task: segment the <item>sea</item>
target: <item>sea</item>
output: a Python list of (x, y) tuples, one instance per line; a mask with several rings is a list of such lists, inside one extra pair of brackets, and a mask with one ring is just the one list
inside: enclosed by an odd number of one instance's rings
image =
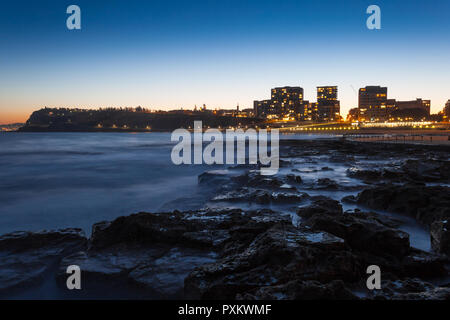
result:
[[(232, 207), (232, 203), (208, 202), (217, 190), (215, 185), (199, 183), (199, 176), (206, 171), (240, 172), (235, 170), (228, 170), (230, 165), (174, 165), (171, 160), (171, 151), (176, 142), (171, 142), (171, 133), (23, 133), (9, 132), (0, 134), (0, 235), (16, 231), (37, 231), (72, 227), (82, 228), (89, 237), (93, 223), (107, 220), (111, 221), (118, 217), (139, 212), (165, 212), (223, 206)], [(319, 178), (330, 178), (344, 186), (349, 186), (362, 183), (348, 177), (346, 165), (338, 162), (329, 162), (319, 154), (308, 162), (303, 159), (291, 159), (306, 185), (311, 184)], [(49, 274), (39, 287), (7, 296), (9, 299), (52, 299), (71, 298), (56, 286), (54, 279)], [(429, 233), (412, 218), (379, 211), (403, 221), (400, 228), (410, 234), (411, 245), (423, 250), (430, 251)], [(325, 195), (337, 200), (358, 191), (299, 190), (314, 195)], [(282, 135), (279, 139), (336, 139), (340, 136), (304, 135)], [(296, 209), (290, 204), (271, 207), (274, 211), (292, 214), (294, 224)], [(377, 166), (375, 162), (363, 159), (361, 165)], [(291, 168), (281, 168), (279, 174), (284, 175), (290, 173)], [(256, 209), (259, 204), (237, 204), (241, 208), (247, 205)], [(333, 170), (319, 170), (325, 166)], [(353, 208), (344, 204), (344, 210)]]
[[(36, 231), (66, 228), (82, 228), (89, 237), (93, 223), (113, 220), (117, 217), (139, 212), (170, 212), (174, 210), (190, 210), (223, 205), (219, 203), (208, 203), (214, 192), (214, 186), (199, 184), (198, 176), (206, 171), (217, 170), (226, 170), (230, 165), (174, 165), (171, 160), (171, 151), (176, 142), (171, 142), (171, 133), (29, 133), (9, 132), (0, 134), (0, 234), (18, 231)], [(327, 162), (318, 155), (316, 168), (307, 163), (300, 162), (297, 166), (305, 182), (319, 178), (330, 178), (342, 185), (350, 186), (360, 182), (347, 177), (345, 165)], [(426, 250), (430, 248), (429, 235), (410, 218), (398, 217), (406, 221), (402, 229), (411, 234), (411, 241), (414, 246)], [(281, 135), (279, 139), (337, 139), (341, 136), (304, 134)], [(325, 195), (338, 200), (345, 196), (356, 192), (298, 190), (314, 195)], [(317, 171), (324, 166), (329, 166), (334, 171)], [(280, 211), (284, 208), (272, 208)]]

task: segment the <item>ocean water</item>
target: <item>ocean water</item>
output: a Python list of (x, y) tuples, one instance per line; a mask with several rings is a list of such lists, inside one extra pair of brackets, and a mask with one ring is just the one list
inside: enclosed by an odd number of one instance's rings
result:
[[(278, 212), (289, 214), (295, 219), (296, 206), (292, 204), (275, 204), (265, 205), (237, 203), (218, 203), (209, 201), (219, 186), (198, 183), (198, 176), (205, 171), (227, 169), (228, 165), (173, 165), (170, 155), (175, 142), (171, 142), (169, 133), (0, 133), (0, 234), (21, 230), (34, 231), (72, 227), (82, 228), (89, 236), (94, 223), (142, 211), (151, 212), (197, 209), (204, 207), (239, 207), (243, 209), (256, 209), (260, 207), (268, 207)], [(356, 195), (358, 191), (326, 190), (313, 190), (306, 188), (319, 178), (330, 178), (344, 186), (364, 185), (361, 181), (347, 177), (348, 164), (329, 161), (326, 156), (318, 155), (310, 158), (285, 158), (293, 163), (305, 182), (297, 190), (313, 195), (323, 195), (339, 200), (350, 194)], [(411, 218), (384, 212), (405, 222), (400, 228), (411, 234), (411, 245), (424, 250), (430, 250), (429, 234)], [(279, 139), (311, 139), (334, 138), (327, 135), (289, 135), (281, 135)], [(381, 164), (362, 159), (357, 163), (371, 166)], [(291, 168), (280, 168), (279, 175), (291, 173)], [(320, 171), (323, 166), (330, 167), (334, 171)], [(245, 171), (230, 170), (231, 174), (239, 174)], [(344, 205), (344, 209), (351, 209), (355, 206)]]
[[(0, 138), (0, 234), (21, 230), (33, 231), (69, 227), (80, 227), (89, 234), (93, 223), (141, 211), (156, 212), (163, 210), (186, 209), (193, 209), (202, 207), (207, 196), (212, 190), (198, 185), (198, 175), (205, 171), (220, 168), (224, 166), (190, 165), (174, 165), (171, 161), (170, 154), (174, 143), (170, 141), (171, 133), (1, 133)], [(304, 135), (296, 136), (288, 135), (280, 138), (312, 139), (320, 136)]]
[(0, 234), (20, 230), (28, 230), (32, 231), (68, 227), (81, 227), (89, 234), (93, 223), (141, 211), (155, 212), (164, 209), (188, 209), (201, 206), (208, 190), (199, 190), (198, 175), (208, 169), (205, 165), (173, 165), (169, 154), (173, 145), (168, 133), (8, 133), (0, 135)]

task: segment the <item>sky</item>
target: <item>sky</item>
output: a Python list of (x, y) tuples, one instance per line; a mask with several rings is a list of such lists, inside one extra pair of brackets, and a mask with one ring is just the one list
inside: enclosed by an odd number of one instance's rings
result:
[[(204, 104), (209, 108), (250, 108), (254, 100), (270, 99), (270, 89), (279, 86), (302, 86), (307, 100), (316, 101), (316, 86), (338, 85), (341, 114), (358, 105), (357, 90), (366, 85), (388, 86), (388, 97), (406, 101), (418, 98), (431, 99), (432, 113), (439, 112), (450, 97), (450, 19), (450, 0), (375, 1), (325, 0), (320, 1), (284, 0), (159, 1), (115, 0), (42, 0), (36, 1), (0, 0), (0, 124), (25, 121), (33, 111), (42, 107), (80, 107), (84, 108), (138, 106), (156, 109), (192, 108)], [(81, 30), (67, 30), (67, 7), (73, 3), (81, 7)], [(377, 4), (381, 10), (381, 30), (369, 30), (366, 26), (367, 6)]]

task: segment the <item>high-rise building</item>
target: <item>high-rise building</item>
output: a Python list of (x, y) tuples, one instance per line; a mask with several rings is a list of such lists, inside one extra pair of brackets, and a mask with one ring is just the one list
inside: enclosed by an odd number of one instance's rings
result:
[(359, 97), (358, 106), (360, 109), (364, 108), (368, 109), (374, 107), (380, 107), (383, 101), (384, 103), (387, 99), (387, 87), (375, 86), (368, 86), (359, 89)]
[(318, 116), (318, 120), (327, 121), (335, 121), (340, 119), (340, 103), (337, 99), (338, 95), (338, 90), (337, 86), (322, 86), (317, 88), (317, 98)]
[(303, 88), (299, 87), (292, 87), (286, 86), (288, 87), (280, 87), (271, 89), (271, 98), (274, 109), (278, 110), (278, 113), (283, 114), (295, 113), (303, 102)]
[(443, 110), (443, 114), (444, 120), (449, 121), (450, 121), (450, 98), (446, 103), (444, 108)]
[(307, 100), (303, 100), (302, 104), (300, 104), (299, 108), (296, 113), (296, 119), (302, 121), (314, 121), (318, 120), (318, 107), (317, 102), (310, 102)]
[(375, 86), (368, 86), (359, 89), (359, 94), (358, 105), (360, 117), (360, 121), (369, 121), (386, 120), (387, 109), (386, 111), (387, 103), (387, 87)]
[(284, 87), (279, 87), (271, 89), (271, 99), (269, 100), (254, 101), (254, 110), (256, 115), (260, 117), (269, 116), (277, 116), (282, 117), (290, 114), (294, 115), (303, 112), (304, 108), (303, 95), (303, 88), (299, 87), (291, 87), (288, 86)]
[(272, 108), (271, 110), (271, 100), (261, 100), (259, 101), (254, 101), (254, 112), (257, 117), (264, 117), (270, 114), (275, 114), (275, 112)]
[(254, 101), (254, 112), (258, 117), (277, 118), (294, 118), (298, 120), (309, 121), (335, 121), (340, 119), (340, 105), (337, 99), (337, 86), (317, 87), (317, 102), (311, 102), (303, 100), (304, 94), (303, 88), (299, 87), (290, 87), (279, 87), (271, 89), (271, 100)]
[(307, 108), (308, 112), (308, 116), (305, 118), (303, 118), (303, 120), (312, 121), (310, 120), (315, 121), (320, 120), (319, 113), (319, 107), (317, 102), (309, 102)]
[(317, 87), (317, 101), (319, 105), (327, 105), (333, 102), (337, 101), (337, 95), (338, 91), (337, 86), (325, 86), (321, 87)]

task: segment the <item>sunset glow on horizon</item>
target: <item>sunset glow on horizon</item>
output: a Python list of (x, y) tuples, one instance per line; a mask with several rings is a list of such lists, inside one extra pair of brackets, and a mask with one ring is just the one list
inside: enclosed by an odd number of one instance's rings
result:
[(82, 30), (68, 30), (65, 26), (67, 1), (48, 0), (30, 3), (20, 0), (5, 4), (0, 17), (0, 124), (25, 122), (33, 111), (45, 107), (93, 108), (108, 107), (142, 107), (165, 110), (182, 108), (189, 109), (206, 104), (207, 108), (252, 108), (254, 100), (270, 99), (270, 88), (282, 86), (299, 86), (304, 88), (305, 99), (316, 102), (316, 86), (338, 85), (338, 98), (341, 102), (341, 116), (358, 105), (358, 89), (368, 85), (388, 86), (388, 97), (400, 100), (430, 99), (432, 114), (441, 111), (450, 96), (450, 60), (447, 55), (450, 50), (450, 24), (447, 17), (450, 7), (449, 1), (423, 2), (378, 1), (382, 14), (382, 30), (367, 30), (365, 9), (372, 3), (365, 1), (323, 1), (319, 3), (292, 1), (231, 1), (224, 3), (205, 1), (146, 2), (121, 0), (108, 4), (84, 0), (76, 1), (82, 12)]

